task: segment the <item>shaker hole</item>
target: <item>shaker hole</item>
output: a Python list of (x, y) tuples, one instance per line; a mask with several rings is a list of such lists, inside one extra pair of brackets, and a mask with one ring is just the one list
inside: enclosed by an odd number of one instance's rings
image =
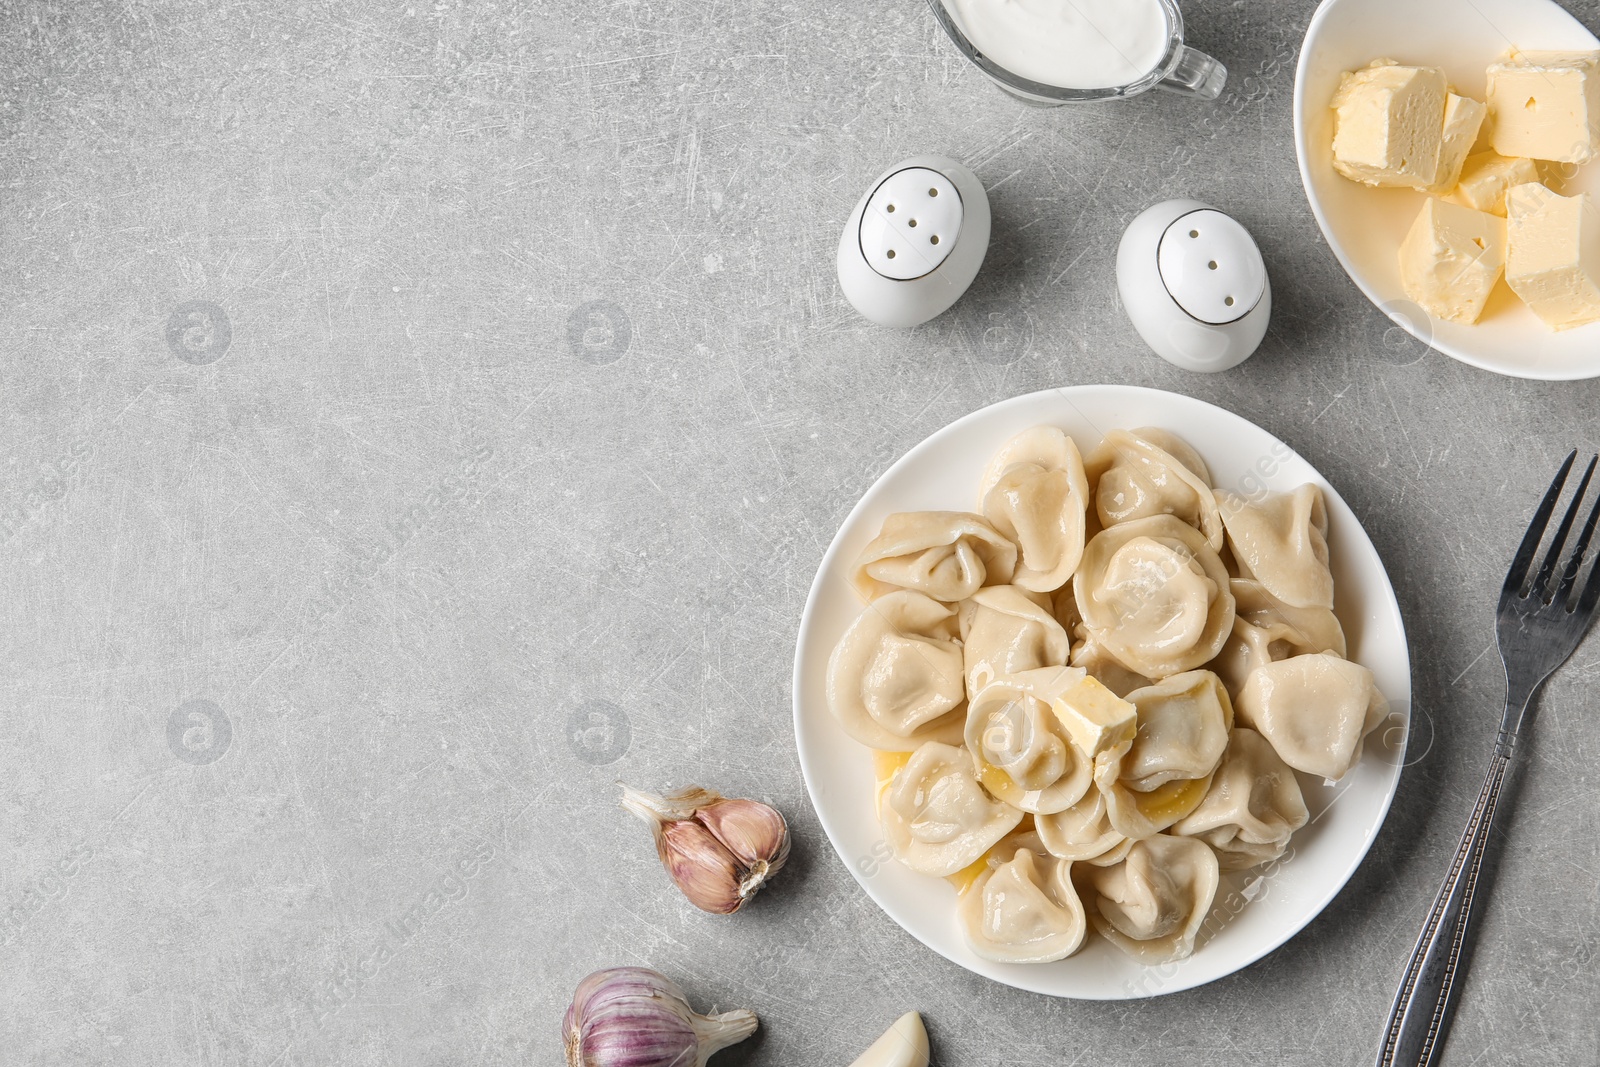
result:
[(940, 239), (937, 235), (933, 235), (930, 239), (930, 244), (936, 245), (940, 243)]
[(1235, 298), (1231, 296), (1225, 298), (1225, 306), (1231, 307), (1235, 305)]
[(1200, 235), (1199, 230), (1191, 230), (1189, 233), (1190, 238), (1197, 239)]
[(1217, 261), (1210, 261), (1208, 264), (1208, 268), (1213, 271), (1219, 269)]
[(937, 188), (930, 188), (928, 191), (928, 195), (931, 197), (937, 197), (939, 194)]
[(908, 225), (911, 227), (917, 227), (917, 220), (913, 218), (908, 221)]
[(886, 252), (887, 259), (892, 259), (896, 258), (896, 254), (895, 250), (891, 249)]
[(891, 203), (886, 208), (887, 212), (892, 213), (896, 210), (895, 205)]

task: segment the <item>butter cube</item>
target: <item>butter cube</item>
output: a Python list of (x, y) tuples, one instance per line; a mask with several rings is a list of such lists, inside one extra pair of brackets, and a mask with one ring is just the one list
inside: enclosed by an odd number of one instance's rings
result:
[(1445, 104), (1439, 164), (1436, 178), (1429, 191), (1441, 195), (1451, 192), (1458, 184), (1466, 161), (1478, 137), (1487, 113), (1487, 106), (1472, 99), (1448, 93)]
[(1433, 198), (1429, 198), (1400, 248), (1401, 281), (1408, 296), (1432, 315), (1442, 319), (1469, 324), (1477, 321), (1506, 264), (1506, 223), (1496, 216)]
[(1585, 194), (1565, 198), (1537, 183), (1513, 186), (1507, 194), (1509, 255), (1507, 261), (1507, 280), (1514, 292), (1547, 324), (1558, 331), (1600, 320), (1600, 218)]
[(1539, 182), (1538, 168), (1532, 160), (1525, 158), (1507, 158), (1493, 151), (1485, 151), (1471, 156), (1467, 159), (1457, 186), (1447, 198), (1452, 202), (1502, 217), (1506, 216), (1506, 192), (1513, 185)]
[(1118, 697), (1092, 676), (1086, 676), (1080, 681), (1052, 698), (1051, 707), (1075, 745), (1090, 759), (1118, 745), (1133, 742), (1136, 730), (1136, 709), (1134, 705)]
[(1583, 164), (1594, 158), (1600, 145), (1600, 52), (1536, 52), (1514, 53), (1487, 70), (1487, 97), (1492, 120), (1492, 149), (1503, 156)]
[(1444, 75), (1438, 69), (1401, 66), (1381, 59), (1373, 65), (1344, 75), (1331, 103), (1336, 115), (1333, 148), (1335, 169), (1348, 178), (1371, 185), (1429, 189), (1438, 180), (1447, 89)]

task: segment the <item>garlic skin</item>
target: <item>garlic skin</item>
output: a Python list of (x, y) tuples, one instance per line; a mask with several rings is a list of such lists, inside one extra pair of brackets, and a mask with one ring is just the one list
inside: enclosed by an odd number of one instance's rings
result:
[(746, 1009), (704, 1017), (692, 1011), (682, 990), (667, 977), (650, 969), (629, 967), (604, 970), (589, 975), (579, 985), (562, 1023), (567, 1067), (704, 1067), (709, 1056), (752, 1035), (759, 1025), (756, 1014)]
[(661, 797), (623, 786), (622, 807), (651, 824), (660, 859), (677, 886), (696, 907), (713, 914), (733, 914), (742, 908), (786, 862), (791, 842), (784, 816), (769, 806), (753, 800), (725, 798), (713, 791), (692, 787)]
[(854, 1062), (850, 1067), (929, 1067), (930, 1059), (929, 1040), (920, 1014), (914, 1011), (904, 1015)]

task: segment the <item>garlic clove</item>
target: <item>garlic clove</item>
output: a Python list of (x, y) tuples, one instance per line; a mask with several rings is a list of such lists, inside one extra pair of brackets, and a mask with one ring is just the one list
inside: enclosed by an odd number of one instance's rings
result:
[(698, 908), (718, 915), (736, 912), (786, 863), (791, 843), (784, 817), (770, 806), (751, 800), (725, 798), (712, 791), (694, 787), (661, 797), (623, 786), (622, 807), (651, 824), (659, 855), (675, 883)]
[(696, 811), (695, 818), (707, 827), (726, 848), (747, 868), (759, 874), (762, 880), (776, 874), (786, 861), (789, 851), (789, 832), (783, 816), (770, 806), (756, 801), (738, 799), (714, 801)]
[(746, 898), (742, 890), (745, 877), (736, 860), (708, 829), (695, 820), (669, 822), (656, 828), (656, 841), (659, 855), (670, 876), (687, 898), (700, 909), (715, 914), (732, 914), (742, 906)]
[(904, 1015), (854, 1062), (850, 1067), (928, 1067), (930, 1060), (929, 1040), (920, 1014), (913, 1011)]

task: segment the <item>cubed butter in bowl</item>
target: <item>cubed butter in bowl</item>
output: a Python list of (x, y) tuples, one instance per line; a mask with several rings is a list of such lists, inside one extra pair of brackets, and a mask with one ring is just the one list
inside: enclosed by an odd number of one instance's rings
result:
[(1333, 138), (1334, 167), (1348, 178), (1371, 185), (1427, 189), (1437, 182), (1443, 137), (1442, 117), (1448, 92), (1444, 74), (1436, 68), (1403, 66), (1388, 60), (1377, 60), (1367, 67), (1345, 74), (1331, 104), (1336, 115)]
[(1457, 186), (1465, 163), (1478, 139), (1488, 111), (1485, 104), (1449, 90), (1442, 72), (1435, 68), (1406, 66), (1380, 58), (1365, 68), (1345, 74), (1331, 104), (1335, 114), (1333, 149), (1335, 169), (1350, 179), (1374, 186), (1414, 188), (1443, 195)]
[(1506, 214), (1506, 195), (1509, 188), (1515, 185), (1540, 182), (1539, 170), (1533, 160), (1525, 158), (1507, 158), (1492, 150), (1472, 155), (1467, 159), (1458, 183), (1447, 199), (1455, 203), (1504, 218)]
[[(1372, 345), (1391, 322), (1413, 335), (1412, 352), (1420, 360), (1429, 347), (1475, 367), (1524, 378), (1566, 380), (1600, 377), (1600, 323), (1553, 329), (1548, 309), (1536, 313), (1510, 284), (1495, 283), (1480, 310), (1481, 285), (1494, 266), (1450, 237), (1474, 233), (1490, 247), (1493, 223), (1435, 207), (1422, 219), (1428, 197), (1503, 220), (1507, 188), (1541, 182), (1565, 198), (1583, 194), (1600, 206), (1600, 146), (1593, 137), (1600, 66), (1600, 39), (1553, 0), (1324, 0), (1312, 14), (1299, 57), (1294, 100), (1295, 134), (1300, 173), (1313, 213), (1339, 263), (1389, 323), (1373, 315)], [(1407, 121), (1403, 97), (1437, 102), (1438, 153), (1432, 182), (1423, 183), (1431, 135)], [(1453, 188), (1450, 171), (1471, 127), (1473, 107), (1449, 99), (1482, 103), (1487, 111)], [(1437, 71), (1443, 79), (1371, 67), (1378, 56), (1414, 71)], [(1509, 261), (1517, 261), (1515, 236), (1507, 232), (1504, 248)], [(1547, 73), (1550, 84), (1529, 85)], [(1403, 146), (1420, 145), (1420, 158)]]
[(1466, 162), (1479, 136), (1487, 114), (1487, 106), (1470, 98), (1449, 93), (1445, 102), (1439, 162), (1434, 183), (1429, 187), (1428, 192), (1441, 195), (1450, 193), (1458, 185)]
[(1400, 249), (1401, 278), (1408, 296), (1434, 316), (1454, 322), (1471, 323), (1477, 321), (1505, 268), (1507, 248), (1506, 222), (1498, 216), (1434, 198), (1428, 198)]
[(1600, 55), (1592, 51), (1518, 51), (1487, 68), (1487, 98), (1492, 118), (1493, 149), (1502, 156), (1581, 164), (1594, 159), (1600, 142)]
[(1600, 320), (1600, 219), (1586, 194), (1563, 198), (1537, 182), (1514, 186), (1507, 195), (1509, 251), (1506, 266), (1507, 283), (1536, 315), (1554, 329), (1563, 330)]

